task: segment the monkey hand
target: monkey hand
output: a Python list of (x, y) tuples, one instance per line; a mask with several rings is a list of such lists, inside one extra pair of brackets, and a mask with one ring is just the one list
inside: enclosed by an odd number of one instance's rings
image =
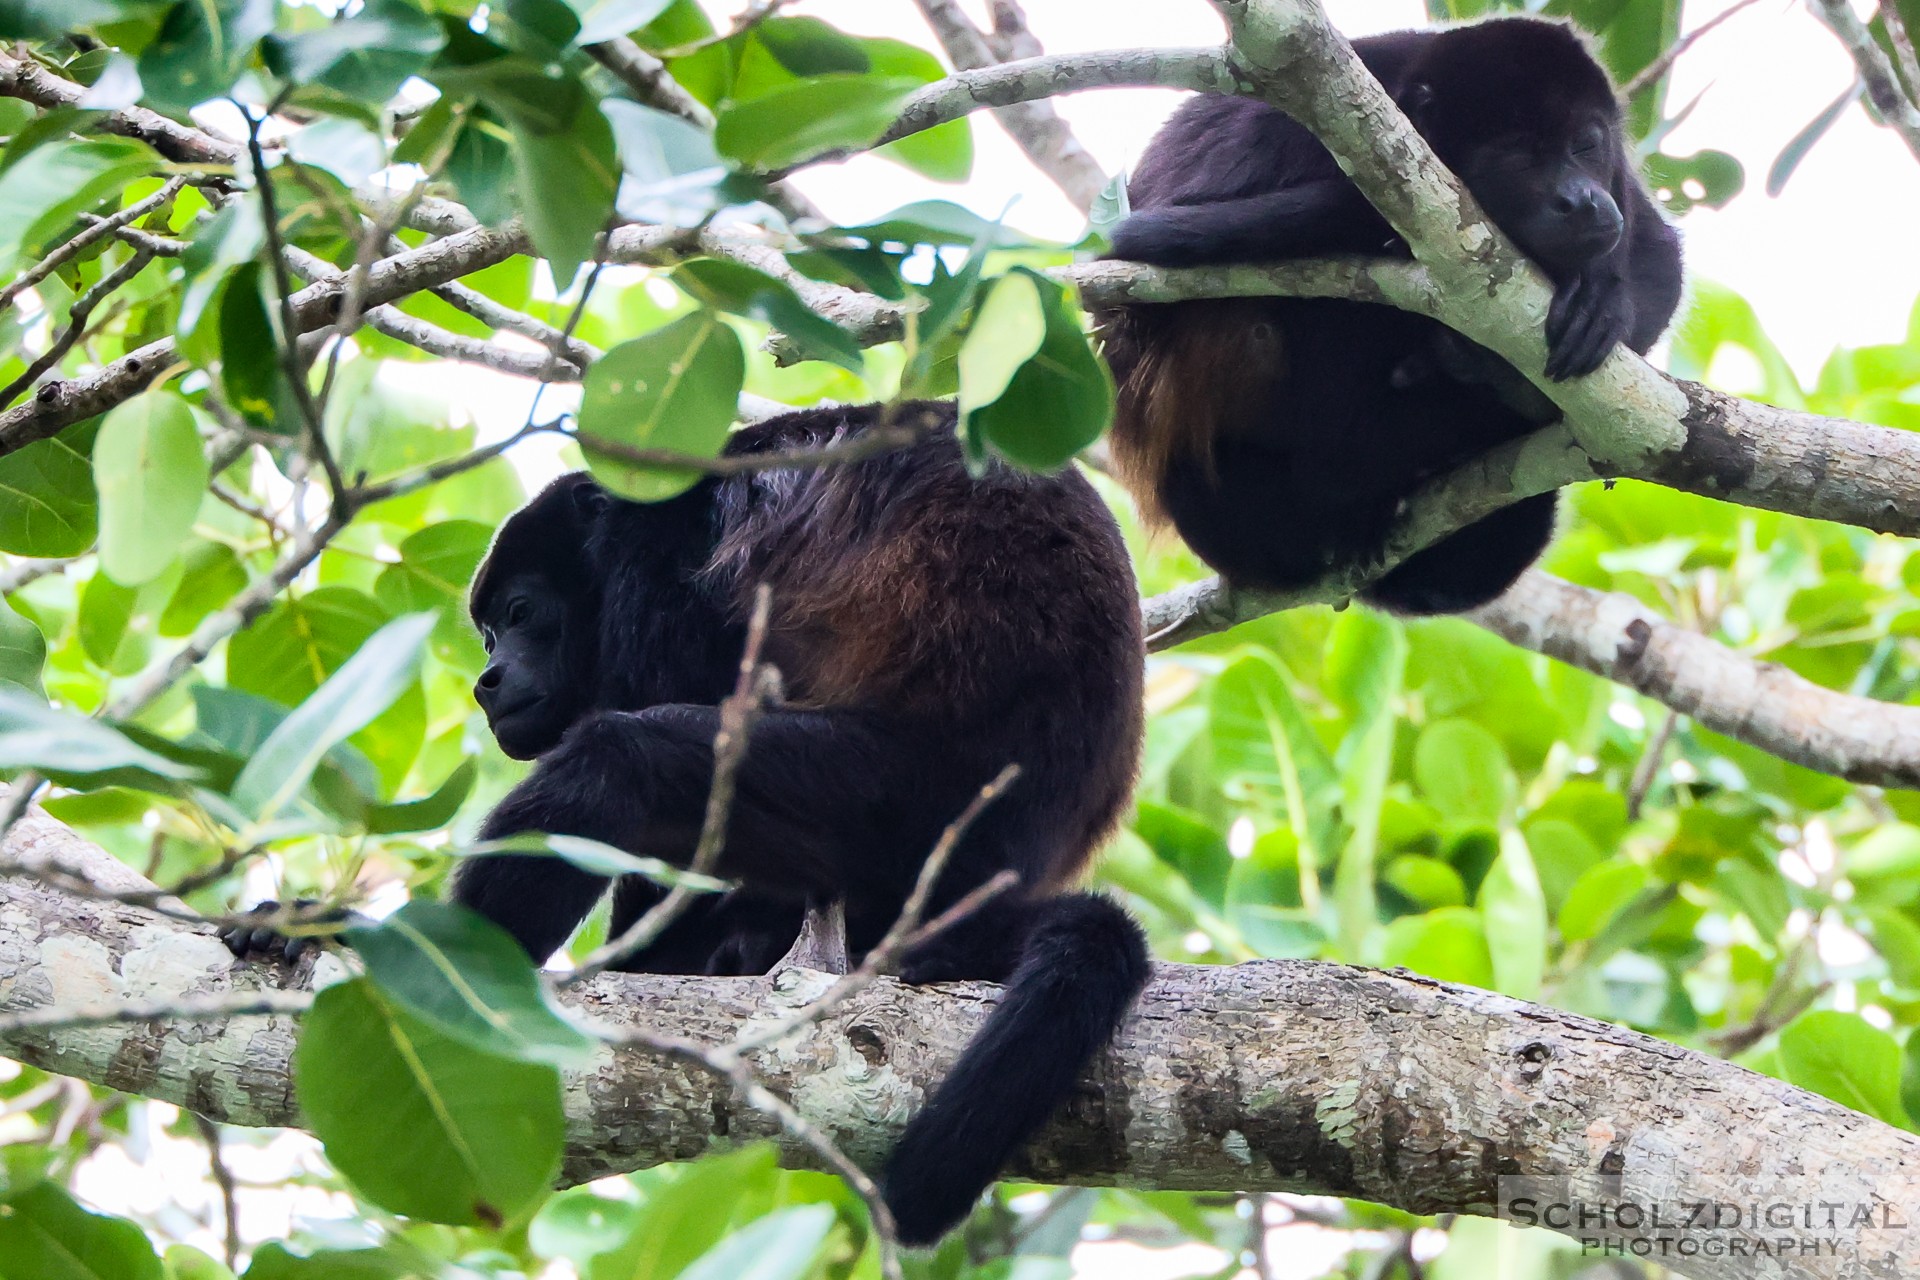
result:
[[(219, 934), (221, 940), (238, 959), (283, 963), (291, 968), (309, 953), (317, 954), (330, 935), (314, 934), (287, 935), (268, 923), (289, 913), (305, 924), (338, 924), (359, 918), (344, 908), (315, 911), (317, 900), (300, 898), (286, 905), (274, 900), (263, 901), (247, 911), (233, 924)], [(281, 917), (281, 925), (290, 922)]]
[(1548, 378), (1559, 381), (1593, 372), (1631, 331), (1634, 303), (1622, 277), (1603, 267), (1580, 274), (1557, 287), (1548, 315), (1546, 330), (1549, 354), (1545, 369)]

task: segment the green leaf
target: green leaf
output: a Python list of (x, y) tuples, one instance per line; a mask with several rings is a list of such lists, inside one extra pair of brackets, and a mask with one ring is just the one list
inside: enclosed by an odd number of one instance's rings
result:
[(0, 1274), (11, 1280), (161, 1280), (161, 1261), (139, 1226), (127, 1220), (88, 1212), (55, 1182), (41, 1181), (9, 1193), (0, 1204)]
[(1910, 1123), (1900, 1099), (1901, 1053), (1893, 1038), (1854, 1013), (1818, 1009), (1803, 1014), (1779, 1032), (1779, 1058), (1787, 1080), (1867, 1115), (1904, 1128)]
[(42, 558), (74, 557), (90, 549), (96, 539), (98, 511), (90, 458), (99, 423), (95, 419), (71, 426), (54, 438), (37, 441), (0, 458), (0, 552)]
[[(936, 181), (962, 183), (971, 175), (974, 153), (971, 120), (963, 117), (905, 137), (874, 150), (873, 155), (894, 161)], [(906, 42), (882, 38), (869, 38), (858, 41), (874, 74), (910, 76), (928, 84), (944, 77), (946, 71), (933, 53)]]
[(364, 813), (362, 824), (369, 833), (379, 835), (438, 830), (451, 820), (472, 790), (477, 774), (477, 765), (473, 758), (462, 761), (433, 793), (417, 800), (371, 806)]
[(1039, 247), (1041, 243), (950, 201), (930, 200), (906, 205), (873, 222), (840, 228), (845, 232), (877, 244), (895, 243), (908, 247), (924, 244), (939, 246), (966, 246), (982, 244), (986, 247), (1002, 249)]
[(376, 926), (350, 929), (346, 932), (370, 979), (402, 1009), (470, 1047), (520, 1061), (577, 1067), (589, 1059), (598, 1042), (567, 1019), (551, 1002), (524, 950), (506, 931), (480, 915), (456, 905), (430, 900), (414, 900)]
[(542, 1258), (564, 1258), (573, 1264), (576, 1273), (586, 1273), (593, 1257), (616, 1248), (629, 1238), (642, 1211), (634, 1201), (615, 1198), (583, 1186), (562, 1191), (547, 1201), (529, 1226), (528, 1244)]
[(585, 103), (575, 112), (569, 126), (561, 132), (545, 132), (516, 120), (512, 126), (512, 152), (523, 214), (534, 246), (549, 261), (556, 287), (565, 290), (583, 263), (593, 257), (597, 238), (612, 216), (621, 173), (610, 126), (595, 104)]
[(233, 549), (222, 542), (194, 541), (182, 558), (183, 571), (180, 582), (165, 605), (158, 624), (158, 631), (161, 636), (178, 637), (189, 635), (207, 615), (224, 605), (248, 585), (248, 574)]
[(165, 1280), (233, 1280), (233, 1272), (220, 1262), (199, 1250), (187, 1245), (176, 1244), (167, 1247), (163, 1256)]
[(332, 1162), (368, 1199), (393, 1212), (434, 1222), (495, 1225), (520, 1220), (546, 1194), (559, 1170), (564, 1131), (559, 1075), (551, 1066), (520, 1062), (477, 1051), (400, 1010), (367, 979), (333, 985), (320, 993), (305, 1020), (295, 1058), (296, 1088), (301, 1108)]
[(1477, 901), (1484, 923), (1496, 990), (1523, 999), (1538, 999), (1547, 963), (1548, 919), (1545, 898), (1526, 843), (1517, 831), (1502, 834), (1500, 855), (1482, 882)]
[(1886, 963), (1893, 981), (1900, 986), (1913, 990), (1920, 990), (1920, 925), (1901, 912), (1884, 908), (1867, 912), (1866, 917), (1871, 925), (1871, 935), (1875, 949)]
[[(1095, 355), (1066, 287), (1022, 266), (1008, 275), (1028, 279), (1045, 321), (1044, 339), (1032, 356), (1019, 366), (1000, 394), (968, 408), (962, 366), (963, 430), (977, 457), (986, 445), (1019, 465), (1040, 471), (1059, 468), (1102, 435), (1113, 418), (1114, 388), (1105, 364)], [(987, 306), (994, 301), (991, 293), (968, 335), (969, 344), (987, 321)], [(1007, 358), (1005, 353), (987, 364), (996, 370)], [(1018, 314), (1024, 302), (1007, 304)]]
[(492, 114), (477, 108), (468, 114), (455, 138), (445, 169), (461, 200), (487, 225), (498, 226), (519, 213), (514, 181), (514, 151), (509, 130)]
[[(264, 617), (228, 641), (227, 680), (234, 688), (270, 699), (288, 709), (299, 705), (336, 671), (390, 618), (370, 596), (346, 587), (326, 586), (299, 596), (286, 596)], [(399, 785), (418, 752), (426, 729), (425, 697), (419, 689), (407, 689), (391, 708), (354, 736), (353, 742), (378, 768), (380, 781), (389, 788)]]
[(1491, 955), (1480, 916), (1465, 907), (1447, 907), (1418, 916), (1404, 916), (1392, 921), (1385, 931), (1382, 963), (1388, 966), (1399, 965), (1440, 980), (1491, 988), (1494, 978)]
[(624, 1245), (593, 1258), (587, 1273), (588, 1280), (675, 1280), (686, 1268), (724, 1238), (733, 1219), (742, 1215), (749, 1201), (772, 1196), (777, 1172), (772, 1145), (758, 1142), (733, 1152), (710, 1156), (683, 1168), (674, 1180), (650, 1192)]
[(1382, 873), (1382, 881), (1424, 911), (1441, 907), (1465, 905), (1467, 898), (1464, 882), (1458, 872), (1450, 865), (1437, 859), (1417, 854), (1408, 854), (1396, 858), (1387, 864)]
[(718, 115), (714, 137), (719, 151), (750, 169), (763, 172), (793, 165), (837, 149), (863, 147), (875, 140), (894, 120), (902, 103), (923, 83), (912, 77), (839, 73), (819, 76), (782, 86), (750, 100), (725, 107)]
[(259, 261), (249, 261), (230, 271), (217, 298), (218, 367), (223, 391), (228, 403), (254, 426), (285, 435), (296, 431), (302, 414), (283, 361), (277, 307), (268, 294), (273, 287), (268, 271)]
[(593, 449), (592, 441), (601, 440), (637, 448), (663, 450), (704, 458), (716, 457), (724, 446), (745, 374), (745, 356), (736, 333), (712, 312), (700, 311), (612, 349), (588, 370), (578, 420), (582, 451), (596, 479), (626, 498), (654, 502), (682, 493), (700, 479), (700, 472), (673, 467), (638, 467)]
[(963, 416), (1000, 399), (1022, 366), (1040, 350), (1046, 336), (1047, 322), (1041, 295), (1031, 276), (1013, 271), (989, 283), (978, 306), (974, 321), (958, 353), (959, 392), (958, 401)]
[(18, 613), (4, 599), (0, 599), (0, 687), (12, 687), (44, 701), (46, 696), (42, 681), (47, 651), (45, 637), (34, 622)]
[(1430, 724), (1420, 735), (1414, 751), (1414, 775), (1424, 795), (1448, 818), (1465, 821), (1497, 822), (1511, 801), (1514, 783), (1503, 746), (1491, 732), (1466, 719), (1448, 719)]
[(22, 253), (36, 255), (71, 228), (78, 214), (97, 205), (159, 165), (159, 158), (145, 144), (125, 139), (61, 140), (35, 148), (15, 160), (9, 151), (9, 165), (0, 176), (0, 269), (6, 268)]
[(441, 25), (406, 0), (370, 0), (352, 15), (294, 35), (270, 38), (266, 47), (269, 64), (283, 79), (296, 84), (318, 83), (366, 103), (379, 104), (391, 98), (408, 78), (424, 69), (429, 58), (442, 47), (445, 39)]
[(248, 63), (256, 43), (273, 32), (276, 7), (274, 0), (186, 0), (171, 7), (156, 36), (141, 53), (138, 64), (144, 102), (160, 111), (183, 115), (199, 104), (227, 94)]
[(858, 342), (844, 329), (809, 309), (788, 284), (744, 264), (714, 259), (687, 263), (673, 272), (672, 281), (703, 306), (759, 320), (791, 338), (808, 357), (829, 360), (859, 376), (863, 370), (863, 356)]
[(837, 1217), (831, 1204), (808, 1204), (777, 1210), (736, 1231), (699, 1258), (681, 1274), (680, 1280), (798, 1280), (810, 1274), (828, 1239)]
[(210, 476), (192, 410), (183, 398), (169, 391), (149, 391), (112, 409), (103, 420), (96, 444), (94, 478), (99, 497), (99, 562), (108, 575), (124, 585), (140, 585), (156, 577), (171, 563), (194, 524)]
[(344, 1250), (319, 1250), (307, 1255), (294, 1254), (280, 1243), (269, 1243), (256, 1250), (242, 1280), (410, 1280), (419, 1273), (406, 1262), (384, 1250), (374, 1249)]
[(33, 695), (14, 687), (0, 687), (0, 770), (36, 769), (58, 782), (90, 786), (118, 785), (165, 792), (179, 791), (179, 783), (196, 779), (199, 773), (136, 744), (110, 725), (50, 706)]
[(423, 647), (434, 620), (431, 614), (412, 614), (393, 621), (376, 633), (273, 731), (239, 777), (233, 791), (233, 801), (243, 811), (263, 820), (272, 817), (301, 791), (326, 753), (391, 706), (403, 693), (417, 685)]
[(1827, 133), (1840, 117), (1865, 91), (1864, 82), (1856, 78), (1842, 93), (1824, 108), (1786, 144), (1770, 168), (1765, 189), (1769, 197), (1779, 197), (1793, 173), (1818, 141)]
[(491, 543), (492, 530), (487, 525), (467, 520), (450, 520), (429, 525), (408, 535), (399, 545), (400, 560), (382, 570), (373, 587), (376, 598), (394, 615), (438, 610), (439, 616), (433, 634), (436, 651), (442, 658), (473, 657), (479, 642), (467, 619), (465, 605), (466, 589)]
[(668, 7), (672, 0), (566, 0), (580, 19), (580, 30), (575, 39), (581, 45), (592, 44), (628, 34), (648, 24)]
[(1557, 917), (1557, 926), (1564, 940), (1571, 942), (1585, 941), (1599, 936), (1608, 925), (1634, 902), (1650, 883), (1651, 876), (1646, 868), (1624, 857), (1616, 857), (1589, 869), (1574, 882)]

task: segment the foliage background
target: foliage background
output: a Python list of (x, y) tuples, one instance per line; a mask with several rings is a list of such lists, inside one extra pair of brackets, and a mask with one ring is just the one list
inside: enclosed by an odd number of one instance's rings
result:
[[(1920, 1110), (1920, 799), (1833, 781), (1702, 730), (1649, 701), (1447, 619), (1402, 624), (1362, 610), (1298, 609), (1152, 660), (1148, 754), (1136, 813), (1099, 873), (1146, 920), (1158, 955), (1209, 962), (1296, 955), (1405, 967), (1618, 1021), (1786, 1078), (1905, 1128)], [(483, 658), (459, 602), (493, 527), (527, 495), (527, 478), (508, 456), (364, 509), (266, 613), (133, 719), (149, 748), (193, 746), (236, 765), (224, 793), (243, 813), (167, 786), (166, 761), (60, 771), (71, 720), (35, 721), (30, 703), (95, 714), (275, 563), (326, 506), (273, 339), (275, 292), (259, 257), (257, 187), (217, 210), (191, 185), (137, 226), (193, 243), (107, 294), (58, 368), (76, 372), (178, 331), (184, 363), (169, 387), (0, 459), (0, 549), (10, 557), (0, 631), (8, 767), (37, 766), (64, 784), (47, 808), (163, 884), (221, 867), (188, 901), (214, 914), (259, 897), (430, 898), (469, 831), (520, 771), (494, 749), (467, 691)], [(624, 102), (575, 52), (590, 35), (636, 31), (722, 119), (721, 151), (734, 160), (791, 159), (791, 120), (881, 113), (890, 76), (899, 94), (940, 73), (932, 54), (870, 44), (857, 74), (834, 36), (787, 16), (726, 44), (688, 0), (506, 4), (486, 20), (515, 62), (456, 66), (427, 7), (382, 0), (336, 24), (323, 9), (250, 0), (88, 0), (53, 23), (94, 33), (82, 42), (53, 39), (44, 8), (0, 4), (7, 31), (112, 105), (131, 67), (146, 105), (178, 111), (227, 88), (254, 108), (290, 79), (288, 159), (272, 171), (287, 240), (346, 268), (352, 261), (351, 189), (392, 160), (429, 160), (482, 217), (523, 208), (548, 259), (585, 260), (624, 164), (635, 217), (698, 219), (729, 196), (697, 142)], [(1, 1089), (9, 1213), (0, 1217), (0, 1275), (340, 1276), (837, 1277), (877, 1274), (862, 1208), (834, 1178), (781, 1171), (757, 1148), (538, 1199), (555, 1133), (517, 1134), (498, 1160), (528, 1185), (490, 1187), (508, 1221), (434, 1226), (408, 1187), (462, 1175), (386, 1146), (391, 1118), (346, 1110), (321, 1128), (331, 1162), (291, 1137), (214, 1134), (262, 1215), (298, 1219), (286, 1248), (247, 1230), (223, 1263), (224, 1212), (213, 1184), (162, 1185), (207, 1134), (169, 1109), (12, 1067)], [(1904, 542), (1627, 483), (1578, 490), (1546, 568), (1583, 585), (1628, 592), (1692, 627), (1832, 688), (1904, 704), (1920, 698), (1920, 560)], [(1431, 1223), (1359, 1203), (1008, 1187), (915, 1275), (1038, 1279), (1084, 1273), (1426, 1276), (1583, 1274), (1558, 1242), (1477, 1222)], [(463, 283), (604, 350), (683, 320), (739, 338), (744, 391), (794, 405), (938, 388), (937, 342), (779, 369), (759, 345), (769, 319), (797, 327), (787, 294), (665, 270), (614, 268), (560, 290), (532, 258), (515, 257)], [(1835, 351), (1806, 386), (1740, 296), (1700, 279), (1666, 361), (1671, 371), (1773, 402), (1905, 429), (1920, 427), (1920, 310), (1885, 344)], [(137, 143), (66, 136), (85, 116), (40, 123), (19, 102), (0, 98), (0, 266), (14, 279), (91, 213), (131, 207), (163, 182)], [(407, 344), (363, 328), (339, 359), (322, 425), (341, 472), (378, 483), (473, 453), (476, 433)], [(0, 324), (0, 382), (23, 376), (77, 302), (135, 259), (136, 247), (107, 237), (31, 287)], [(1634, 98), (1632, 120), (1674, 205), (1761, 200), (1760, 178), (1717, 154), (1664, 155), (1660, 140), (1687, 108), (1654, 90)], [(1680, 0), (1550, 3), (1599, 32), (1615, 75), (1627, 80), (1681, 30)], [(550, 1065), (524, 1043), (488, 1046), (503, 1105), (556, 1112)], [(312, 1099), (363, 1061), (349, 1056), (358, 1013), (341, 996), (302, 1071)], [(1128, 522), (1144, 591), (1159, 592), (1205, 574), (1177, 545), (1149, 542)], [(983, 224), (959, 210), (918, 207), (897, 233), (942, 242), (955, 269)], [(283, 723), (325, 726), (303, 771), (241, 773)], [(965, 176), (970, 126), (920, 138), (898, 159), (935, 178)], [(429, 74), (462, 118), (393, 110), (383, 96), (413, 73)], [(631, 444), (711, 451), (719, 438), (684, 407)], [(1022, 241), (985, 259), (988, 277), (1071, 261), (1067, 244)], [(490, 330), (439, 299), (416, 294), (400, 310), (476, 338)], [(627, 431), (636, 407), (589, 383), (582, 418)], [(79, 1245), (79, 1270), (43, 1271), (43, 1231)], [(1174, 1248), (1155, 1270), (1101, 1242)], [(853, 93), (840, 116), (782, 95)], [(1781, 140), (1780, 178), (1820, 139)], [(370, 713), (341, 709), (349, 688), (378, 690)], [(66, 1188), (125, 1218), (88, 1218)], [(438, 1047), (450, 1062), (480, 1050), (454, 1036)], [(447, 1), (430, 12), (473, 21), (471, 6)]]

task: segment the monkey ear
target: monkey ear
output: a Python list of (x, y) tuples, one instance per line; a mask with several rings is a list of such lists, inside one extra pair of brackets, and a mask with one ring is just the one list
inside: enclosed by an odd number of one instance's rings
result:
[(590, 478), (584, 476), (572, 487), (572, 497), (576, 511), (582, 520), (591, 521), (605, 511), (612, 501), (610, 495)]
[(1423, 81), (1413, 83), (1402, 96), (1400, 104), (1404, 113), (1412, 117), (1422, 112), (1431, 105), (1434, 98), (1434, 90), (1430, 83)]

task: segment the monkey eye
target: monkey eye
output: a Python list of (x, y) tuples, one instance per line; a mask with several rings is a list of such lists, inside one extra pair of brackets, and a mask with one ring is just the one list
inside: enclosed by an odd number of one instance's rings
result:
[(524, 598), (516, 598), (509, 606), (505, 621), (508, 627), (514, 627), (525, 621), (530, 611), (530, 606)]

